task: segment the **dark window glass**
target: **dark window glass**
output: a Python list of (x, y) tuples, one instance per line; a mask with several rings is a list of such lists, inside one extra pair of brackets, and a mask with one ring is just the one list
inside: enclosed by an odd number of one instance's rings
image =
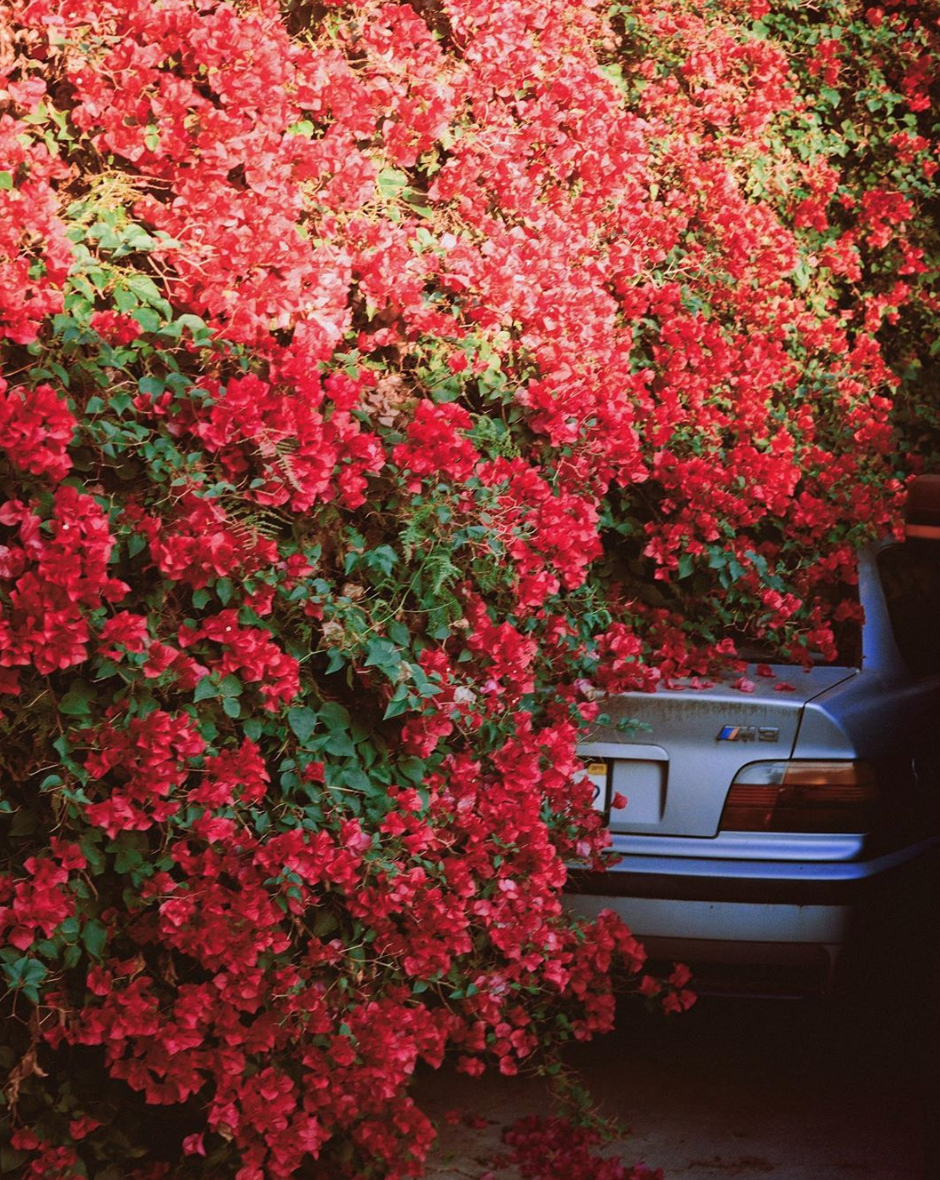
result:
[[(832, 629), (837, 654), (834, 660), (828, 659), (819, 651), (811, 651), (808, 656), (814, 665), (832, 665), (850, 668), (860, 667), (862, 660), (862, 648), (861, 625), (855, 618), (836, 619), (837, 609), (843, 603), (859, 604), (858, 585), (840, 582), (817, 590), (819, 598), (829, 608), (824, 613)], [(772, 633), (759, 641), (745, 631), (732, 629), (724, 633), (733, 638), (738, 655), (749, 662), (773, 664), (777, 663), (792, 664), (788, 651), (774, 645)]]
[(904, 543), (890, 546), (878, 553), (877, 562), (894, 637), (902, 657), (917, 676), (940, 675), (940, 541), (909, 540)]

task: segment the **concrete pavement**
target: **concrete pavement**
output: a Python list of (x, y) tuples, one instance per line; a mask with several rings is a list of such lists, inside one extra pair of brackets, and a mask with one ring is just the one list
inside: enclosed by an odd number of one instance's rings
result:
[[(623, 1005), (615, 1032), (593, 1044), (576, 1048), (568, 1056), (583, 1072), (604, 1113), (618, 1116), (633, 1132), (629, 1138), (603, 1149), (629, 1163), (643, 1160), (671, 1180), (921, 1180), (924, 1130), (924, 1077), (938, 1063), (925, 1060), (921, 1024), (900, 979), (893, 1005), (702, 998), (687, 1015), (653, 1019), (635, 1005)], [(429, 1180), (476, 1180), (500, 1147), (500, 1129), (525, 1114), (553, 1112), (545, 1086), (537, 1080), (494, 1076), (475, 1080), (448, 1071), (424, 1076), (420, 1084), (425, 1107), (438, 1117), (454, 1108), (486, 1118), (485, 1127), (443, 1126), (428, 1171)], [(499, 1180), (516, 1180), (513, 1171), (499, 1172)], [(939, 1110), (930, 1112), (930, 1122), (940, 1121)]]

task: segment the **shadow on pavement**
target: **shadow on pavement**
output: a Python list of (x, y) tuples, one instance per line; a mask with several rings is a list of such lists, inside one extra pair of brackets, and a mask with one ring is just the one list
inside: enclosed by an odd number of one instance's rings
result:
[[(568, 1058), (583, 1074), (605, 1115), (616, 1115), (633, 1133), (610, 1149), (627, 1163), (641, 1161), (664, 1170), (666, 1180), (854, 1180), (938, 1180), (938, 1128), (940, 1124), (936, 986), (910, 983), (900, 972), (895, 986), (884, 996), (860, 995), (836, 1001), (780, 1001), (703, 997), (689, 1013), (676, 1017), (651, 1016), (634, 1003), (621, 1004), (616, 1032), (591, 1044), (574, 1047)], [(453, 1107), (482, 1116), (484, 1127), (445, 1127), (428, 1173), (435, 1180), (466, 1180), (478, 1177), (499, 1147), (500, 1128), (527, 1113), (551, 1113), (548, 1093), (538, 1080), (491, 1077), (474, 1080), (443, 1071), (422, 1080), (423, 1099), (434, 1117)]]

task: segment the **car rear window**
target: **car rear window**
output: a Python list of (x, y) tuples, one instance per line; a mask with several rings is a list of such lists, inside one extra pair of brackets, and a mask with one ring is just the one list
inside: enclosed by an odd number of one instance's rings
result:
[(940, 675), (940, 541), (912, 539), (883, 549), (877, 556), (878, 569), (895, 641), (902, 657), (917, 676)]
[[(809, 651), (809, 658), (812, 664), (856, 668), (862, 665), (862, 639), (861, 626), (857, 615), (839, 608), (848, 603), (859, 603), (858, 584), (839, 581), (817, 590), (820, 600), (825, 604), (824, 617), (828, 618), (835, 642), (836, 654), (835, 658), (820, 651)], [(799, 666), (799, 662), (783, 647), (774, 643), (772, 634), (759, 639), (745, 631), (732, 630), (726, 633), (734, 640), (738, 655), (749, 662)]]

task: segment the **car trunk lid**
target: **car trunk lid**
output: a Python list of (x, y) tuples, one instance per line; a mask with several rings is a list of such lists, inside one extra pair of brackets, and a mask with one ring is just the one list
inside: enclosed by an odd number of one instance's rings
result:
[[(737, 772), (749, 762), (786, 760), (791, 756), (803, 707), (808, 701), (855, 674), (855, 669), (820, 666), (805, 671), (788, 666), (773, 666), (774, 678), (751, 676), (755, 691), (743, 693), (728, 678), (705, 689), (660, 689), (652, 693), (625, 693), (606, 698), (601, 706), (610, 722), (596, 727), (579, 747), (588, 771), (610, 803), (609, 815), (611, 832), (708, 837), (716, 836), (727, 792)], [(618, 794), (626, 797), (626, 805), (616, 806)]]

